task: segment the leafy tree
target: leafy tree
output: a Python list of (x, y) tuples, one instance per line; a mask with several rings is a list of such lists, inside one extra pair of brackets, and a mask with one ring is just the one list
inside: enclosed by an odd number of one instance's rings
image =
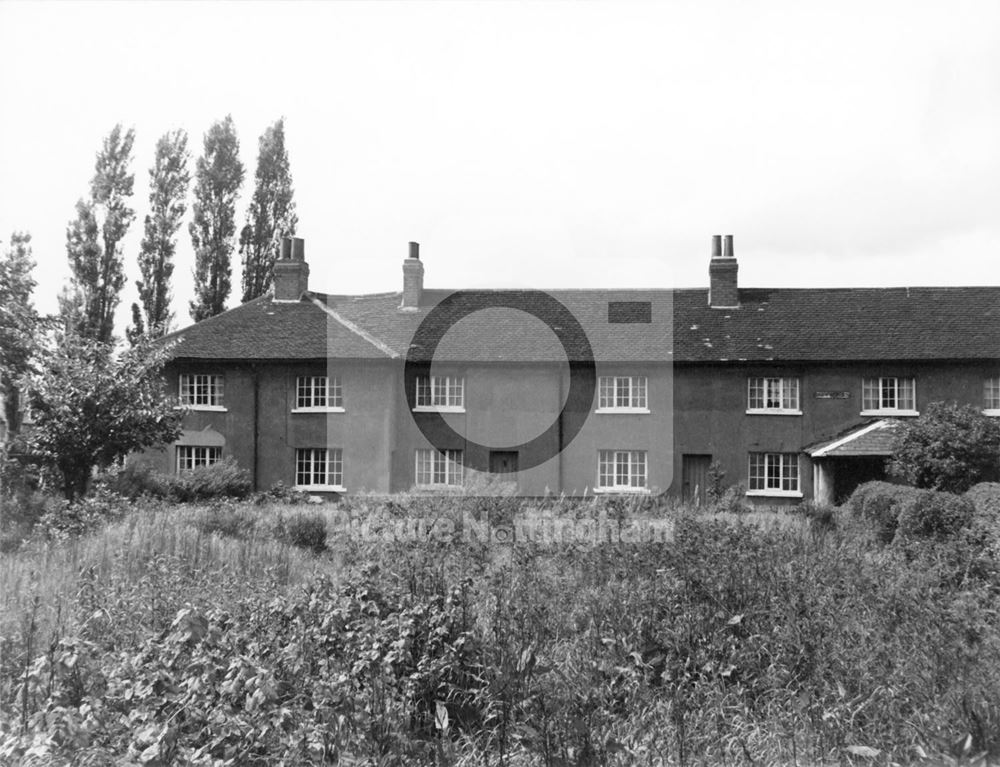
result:
[(170, 282), (174, 267), (173, 260), (176, 248), (175, 236), (186, 211), (186, 196), (190, 180), (187, 164), (190, 156), (187, 146), (188, 137), (186, 131), (178, 130), (163, 135), (157, 142), (153, 167), (149, 170), (150, 184), (149, 204), (151, 212), (144, 218), (144, 236), (141, 243), (138, 261), (142, 279), (137, 282), (142, 311), (139, 315), (139, 305), (133, 304), (133, 323), (128, 333), (130, 340), (147, 332), (150, 337), (159, 338), (167, 332), (172, 319)]
[(134, 176), (128, 171), (134, 140), (134, 130), (123, 131), (119, 123), (105, 138), (95, 164), (95, 173), (90, 186), (90, 199), (77, 201), (75, 219), (70, 221), (67, 231), (67, 250), (71, 271), (70, 287), (62, 305), (66, 322), (78, 335), (105, 343), (111, 342), (114, 326), (114, 316), (125, 280), (119, 245), (135, 216), (135, 211), (127, 205), (133, 192)]
[(284, 123), (283, 118), (268, 128), (260, 138), (255, 190), (247, 215), (247, 222), (240, 234), (240, 252), (243, 268), (242, 286), (244, 303), (264, 294), (271, 287), (273, 265), (278, 256), (281, 236), (294, 235), (298, 221), (293, 200), (293, 188), (284, 136)]
[(213, 125), (205, 135), (203, 155), (198, 159), (196, 167), (195, 201), (193, 205), (193, 221), (189, 227), (196, 260), (194, 275), (196, 299), (190, 303), (190, 312), (193, 319), (199, 321), (223, 312), (231, 289), (231, 256), (233, 248), (232, 238), (235, 233), (235, 204), (244, 176), (244, 168), (239, 158), (239, 143), (231, 115)]
[(978, 482), (995, 478), (1000, 470), (1000, 421), (985, 415), (976, 406), (937, 402), (930, 404), (918, 418), (901, 423), (895, 438), (892, 458), (889, 463), (889, 473), (917, 487), (961, 493)]
[(11, 236), (9, 245), (0, 263), (0, 391), (4, 404), (4, 416), (10, 437), (19, 431), (20, 393), (18, 381), (28, 370), (29, 362), (36, 344), (36, 335), (40, 325), (39, 317), (31, 302), (31, 295), (36, 284), (31, 274), (36, 264), (32, 256), (31, 235), (25, 232), (14, 232)]
[(161, 369), (170, 352), (169, 346), (143, 340), (116, 358), (108, 344), (64, 333), (55, 342), (40, 370), (26, 376), (28, 400), (33, 426), (24, 436), (28, 453), (56, 471), (61, 476), (65, 497), (72, 501), (86, 494), (89, 477), (94, 467), (105, 467), (131, 452), (172, 441), (179, 435), (182, 414), (164, 397)]

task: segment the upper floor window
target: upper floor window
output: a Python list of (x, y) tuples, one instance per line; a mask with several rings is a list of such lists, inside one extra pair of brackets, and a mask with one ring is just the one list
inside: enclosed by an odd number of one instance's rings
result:
[(178, 472), (214, 464), (221, 460), (221, 447), (213, 446), (193, 446), (179, 445), (176, 449), (176, 468)]
[(415, 454), (415, 480), (417, 486), (461, 485), (463, 481), (463, 450), (440, 450), (432, 448), (428, 449), (416, 449)]
[(296, 387), (296, 409), (317, 409), (326, 410), (343, 408), (342, 386), (339, 376), (298, 376)]
[(984, 382), (984, 406), (989, 415), (1000, 415), (1000, 376), (986, 378)]
[(747, 408), (748, 412), (759, 413), (801, 414), (800, 405), (800, 383), (798, 378), (788, 377), (749, 377), (748, 382), (748, 401)]
[(179, 382), (179, 396), (180, 404), (196, 409), (222, 409), (222, 404), (224, 376), (212, 374), (181, 374)]
[(599, 394), (598, 411), (635, 411), (648, 412), (647, 395), (647, 378), (643, 376), (599, 376)]
[(317, 489), (343, 489), (343, 457), (341, 448), (298, 448), (296, 452), (296, 468), (295, 483), (297, 487)]
[(862, 415), (886, 413), (916, 415), (915, 387), (915, 379), (898, 377), (873, 377), (863, 379), (862, 398)]
[(464, 378), (459, 376), (419, 376), (416, 380), (416, 409), (424, 408), (436, 410), (454, 410), (458, 411), (464, 409)]
[(646, 451), (638, 450), (599, 450), (597, 491), (615, 492), (643, 490), (647, 488), (647, 460)]
[(798, 458), (796, 453), (749, 453), (748, 495), (787, 495), (800, 496)]

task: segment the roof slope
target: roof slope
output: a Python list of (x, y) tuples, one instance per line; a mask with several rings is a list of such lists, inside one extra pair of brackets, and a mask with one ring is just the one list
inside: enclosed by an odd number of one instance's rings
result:
[[(678, 363), (797, 361), (1000, 359), (1000, 287), (823, 289), (741, 289), (739, 309), (711, 309), (707, 304), (707, 290), (562, 290), (544, 291), (564, 305), (583, 327), (597, 361), (671, 361)], [(419, 310), (400, 311), (401, 293), (360, 296), (308, 294), (299, 302), (274, 302), (268, 295), (171, 335), (179, 340), (175, 357), (202, 359), (314, 359), (326, 357), (373, 359), (406, 358), (417, 328), (435, 305), (456, 291), (425, 289)], [(464, 361), (558, 361), (584, 358), (577, 348), (566, 353), (550, 327), (559, 328), (559, 319), (540, 307), (535, 318), (522, 312), (496, 308), (479, 311), (448, 327), (440, 326), (443, 337), (434, 359)], [(611, 302), (649, 302), (649, 322), (644, 322), (641, 311), (628, 323), (608, 321)]]

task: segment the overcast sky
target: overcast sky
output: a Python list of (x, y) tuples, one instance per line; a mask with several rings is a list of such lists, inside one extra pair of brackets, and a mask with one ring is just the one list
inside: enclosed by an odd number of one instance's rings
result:
[[(125, 243), (127, 275), (117, 329), (123, 331), (135, 291), (136, 261), (155, 142), (166, 130), (185, 128), (196, 157), (209, 124), (231, 112), (238, 130), (247, 176), (237, 215), (241, 226), (252, 190), (258, 138), (270, 123), (284, 115), (296, 200), (314, 289), (339, 293), (399, 291), (408, 240), (420, 241), (428, 287), (693, 287), (707, 285), (710, 235), (733, 233), (743, 286), (1000, 285), (1000, 2), (646, 2), (531, 3), (11, 2), (0, 3), (0, 239), (16, 229), (31, 231), (38, 267), (37, 305), (48, 312), (67, 277), (65, 230), (77, 199), (86, 194), (101, 140), (116, 122), (135, 127), (136, 220)], [(191, 210), (179, 235), (174, 308), (181, 326), (189, 324), (193, 258), (187, 228)], [(233, 306), (240, 296), (238, 255), (234, 251)]]

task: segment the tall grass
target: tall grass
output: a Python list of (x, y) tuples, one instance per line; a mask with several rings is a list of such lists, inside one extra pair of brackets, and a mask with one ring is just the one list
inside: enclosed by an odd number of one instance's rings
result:
[[(155, 506), (154, 510), (143, 510), (140, 503), (131, 514), (92, 533), (62, 541), (33, 540), (17, 552), (0, 556), (0, 638), (7, 639), (6, 651), (13, 650), (11, 638), (25, 635), (25, 626), (33, 623), (36, 644), (86, 627), (95, 633), (103, 626), (106, 638), (123, 631), (133, 636), (143, 628), (160, 629), (183, 604), (221, 604), (257, 591), (277, 595), (290, 587), (301, 584), (333, 569), (329, 560), (320, 559), (272, 535), (275, 523), (289, 516), (290, 511), (277, 506)], [(233, 534), (243, 520), (239, 535), (216, 532), (220, 527)]]
[[(4, 657), (0, 705), (21, 727), (0, 731), (0, 747), (22, 754), (29, 737), (71, 732), (45, 747), (56, 756), (72, 747), (91, 749), (93, 760), (146, 756), (161, 763), (317, 763), (322, 762), (547, 765), (908, 763), (929, 752), (941, 759), (1000, 754), (1000, 584), (991, 568), (971, 568), (963, 540), (888, 547), (842, 514), (766, 512), (732, 514), (656, 506), (647, 499), (525, 502), (514, 498), (359, 497), (337, 508), (234, 504), (138, 511), (90, 536), (29, 547), (1, 560)], [(474, 510), (504, 523), (529, 503), (571, 515), (668, 515), (675, 523), (675, 538), (665, 543), (615, 544), (473, 541), (466, 539), (366, 540), (342, 533), (344, 515), (387, 524), (415, 515), (446, 516)]]

